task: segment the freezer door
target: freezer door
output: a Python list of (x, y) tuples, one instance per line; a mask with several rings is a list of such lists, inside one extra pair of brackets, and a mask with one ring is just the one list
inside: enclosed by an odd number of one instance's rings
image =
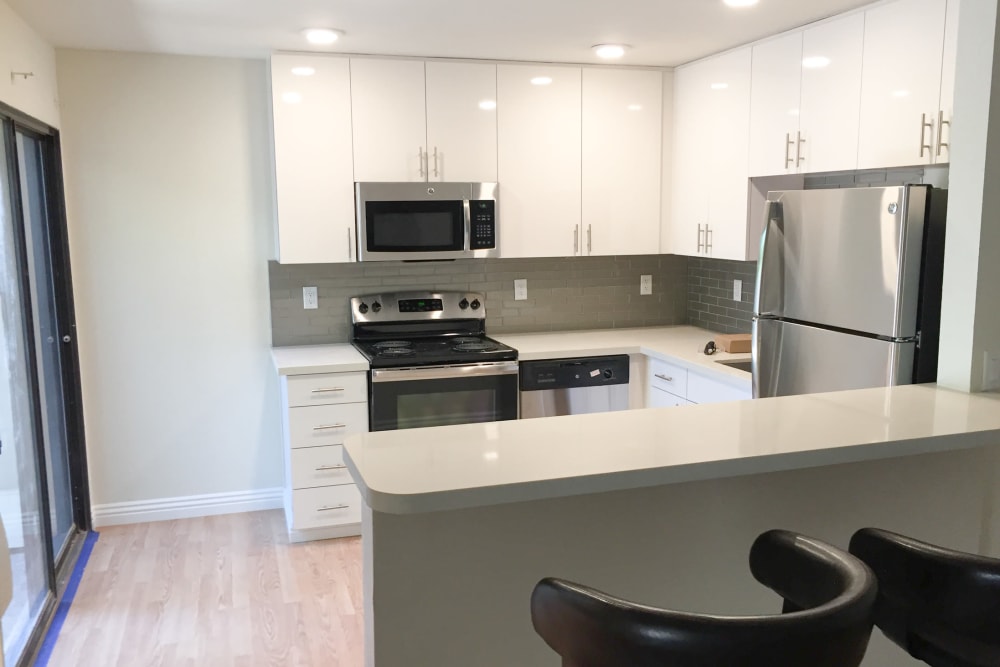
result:
[(900, 187), (787, 191), (769, 193), (768, 212), (758, 270), (757, 315), (778, 317), (897, 339), (915, 337), (923, 232), (929, 186)]
[(753, 328), (753, 396), (757, 398), (868, 388), (911, 383), (916, 343), (895, 343), (803, 325), (767, 319), (756, 319)]

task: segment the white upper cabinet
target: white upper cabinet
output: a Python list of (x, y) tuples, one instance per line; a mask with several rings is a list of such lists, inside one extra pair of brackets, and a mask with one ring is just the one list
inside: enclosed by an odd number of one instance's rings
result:
[(354, 180), (399, 182), (427, 180), (427, 168), (430, 162), (427, 156), (427, 136), (424, 65), (422, 61), (406, 60), (351, 58), (351, 103), (353, 111), (354, 163)]
[(954, 111), (954, 94), (960, 0), (948, 0), (945, 27), (942, 68), (941, 88), (937, 132), (935, 144), (935, 161), (941, 163), (950, 161), (950, 126)]
[(675, 75), (674, 140), (671, 241), (670, 248), (673, 253), (742, 260), (747, 258), (747, 223), (750, 117), (751, 49), (745, 48), (701, 61), (678, 69)]
[(281, 263), (333, 263), (354, 261), (354, 212), (351, 116), (351, 80), (348, 60), (337, 57), (275, 54), (271, 58), (271, 70), (277, 210), (277, 256)]
[(580, 246), (585, 255), (655, 254), (659, 253), (663, 77), (661, 72), (645, 70), (585, 69), (582, 76), (582, 236)]
[(859, 110), (860, 105), (865, 17), (863, 13), (856, 13), (809, 28), (803, 34), (803, 53), (801, 74), (800, 139), (797, 156), (800, 172), (817, 172), (856, 169), (858, 154)]
[(946, 0), (899, 0), (893, 3), (876, 7), (865, 12), (864, 63), (862, 81), (860, 134), (858, 168), (875, 168), (933, 163), (935, 138), (939, 113), (946, 5)]
[(754, 46), (752, 50), (752, 76), (750, 126), (750, 149), (749, 172), (751, 176), (765, 176), (797, 172), (798, 166), (796, 156), (801, 146), (799, 141), (800, 85), (802, 70), (803, 36), (800, 31)]
[(498, 216), (500, 228), (501, 253), (503, 257), (547, 257), (570, 256), (580, 253), (581, 195), (581, 68), (547, 65), (516, 65), (500, 64), (498, 68), (498, 155), (499, 197)]
[(429, 180), (456, 182), (497, 182), (497, 66), (492, 64), (454, 63), (427, 61), (426, 66), (427, 140)]

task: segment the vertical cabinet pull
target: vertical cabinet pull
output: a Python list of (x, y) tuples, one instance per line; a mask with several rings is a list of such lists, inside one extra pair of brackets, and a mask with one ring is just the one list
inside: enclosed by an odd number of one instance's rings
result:
[(587, 233), (588, 237), (587, 246), (587, 251), (588, 255), (592, 254), (592, 224), (588, 224), (588, 228)]
[(349, 261), (353, 259), (352, 241), (352, 234), (351, 229), (349, 226), (347, 229), (347, 236), (348, 244), (347, 242), (348, 257)]
[(434, 162), (434, 170), (433, 174), (435, 177), (439, 177), (439, 155), (437, 147), (435, 145), (433, 154)]
[(932, 138), (933, 136), (933, 119), (931, 122), (927, 122), (927, 116), (925, 113), (921, 115), (920, 142), (920, 157), (923, 158), (926, 149), (928, 156), (932, 156), (933, 152), (933, 146), (929, 143), (925, 143), (925, 138), (927, 129), (930, 129)]
[[(702, 252), (704, 245), (702, 238), (703, 231), (701, 223), (698, 227), (697, 252)], [(706, 227), (707, 229), (707, 224)]]
[(949, 143), (950, 141), (950, 130), (951, 122), (944, 119), (944, 111), (939, 109), (938, 120), (937, 143), (936, 156), (940, 157), (942, 148), (948, 149), (950, 152), (950, 144), (946, 142), (942, 141), (944, 132), (944, 128), (946, 125), (949, 129)]
[(705, 250), (706, 254), (710, 254), (713, 247), (714, 231), (710, 229), (710, 227), (707, 223), (705, 226)]
[(791, 138), (790, 133), (786, 133), (785, 146), (785, 168), (788, 169), (793, 165), (794, 161), (790, 154), (790, 149), (794, 144)]
[(579, 233), (579, 225), (575, 225), (573, 230), (574, 242), (574, 256), (579, 254), (579, 240), (580, 242)]
[(419, 162), (418, 167), (418, 172), (420, 177), (425, 179), (427, 178), (427, 174), (424, 168), (426, 156), (422, 146), (418, 148), (418, 158)]
[(796, 166), (799, 166), (806, 159), (802, 155), (802, 146), (806, 141), (801, 135), (801, 131), (797, 131), (796, 163)]

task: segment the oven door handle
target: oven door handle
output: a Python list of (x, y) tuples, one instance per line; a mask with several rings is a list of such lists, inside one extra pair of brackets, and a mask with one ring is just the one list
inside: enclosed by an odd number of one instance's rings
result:
[(460, 366), (442, 366), (396, 369), (381, 369), (372, 371), (372, 383), (446, 379), (459, 379), (472, 377), (514, 375), (518, 373), (518, 362), (498, 362)]

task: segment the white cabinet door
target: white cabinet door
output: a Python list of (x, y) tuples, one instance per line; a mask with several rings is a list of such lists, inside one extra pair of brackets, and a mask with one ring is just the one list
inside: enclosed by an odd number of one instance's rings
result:
[(655, 387), (651, 387), (649, 393), (647, 408), (677, 407), (694, 404), (674, 394)]
[(426, 180), (427, 148), (424, 62), (423, 61), (352, 58), (350, 62), (351, 70), (351, 101), (353, 113), (354, 161), (354, 178), (358, 181), (381, 181), (398, 182)]
[(859, 152), (858, 168), (878, 168), (931, 163), (933, 156), (934, 136), (939, 108), (946, 4), (946, 0), (899, 0), (893, 3), (876, 7), (865, 12), (864, 61), (862, 83)]
[(662, 74), (657, 71), (601, 69), (584, 69), (582, 80), (582, 208), (583, 252), (589, 255), (655, 254), (659, 252), (661, 162)]
[(709, 257), (742, 261), (747, 259), (748, 207), (749, 179), (748, 173), (750, 121), (751, 49), (746, 48), (714, 58), (707, 62), (711, 80), (709, 94), (711, 105), (706, 118), (710, 123), (709, 162), (701, 177), (709, 179), (709, 209), (707, 243)]
[(427, 148), (430, 152), (429, 163), (429, 180), (453, 182), (497, 182), (497, 100), (496, 65), (486, 64), (427, 61), (426, 66), (427, 127)]
[(689, 376), (687, 392), (687, 399), (698, 404), (716, 403), (733, 401), (748, 400), (752, 398), (751, 388), (741, 388), (734, 385), (692, 372)]
[(954, 111), (954, 94), (958, 31), (959, 12), (960, 0), (948, 0), (945, 27), (944, 47), (938, 122), (935, 146), (935, 162), (940, 163), (950, 162), (950, 139), (951, 135), (950, 126)]
[(689, 256), (704, 255), (704, 229), (708, 219), (708, 196), (711, 177), (707, 172), (710, 159), (711, 120), (707, 117), (713, 78), (701, 62), (676, 69), (674, 79), (673, 136), (669, 253)]
[(581, 200), (581, 68), (540, 65), (516, 65), (500, 64), (498, 68), (498, 171), (500, 187), (499, 217), (501, 228), (501, 253), (503, 257), (553, 257), (578, 255), (580, 248)]
[(865, 17), (861, 12), (809, 28), (804, 32), (801, 103), (799, 120), (802, 142), (800, 155), (802, 172), (818, 172), (856, 169), (858, 158), (859, 110), (861, 102), (862, 58), (864, 45)]
[(749, 176), (765, 176), (792, 173), (796, 173), (798, 168), (796, 160), (800, 107), (800, 86), (802, 74), (803, 33), (795, 32), (752, 47), (752, 80), (750, 114)]
[(271, 72), (277, 211), (277, 256), (281, 263), (333, 263), (354, 261), (354, 204), (350, 72), (348, 59), (320, 56), (275, 54), (271, 58)]

